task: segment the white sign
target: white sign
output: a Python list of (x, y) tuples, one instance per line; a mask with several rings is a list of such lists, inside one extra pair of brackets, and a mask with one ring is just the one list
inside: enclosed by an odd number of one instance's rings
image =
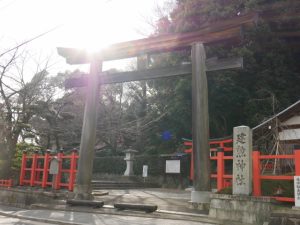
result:
[(180, 173), (180, 160), (166, 160), (166, 173)]
[(143, 165), (143, 172), (142, 176), (145, 177), (149, 176), (148, 175), (148, 165)]
[(296, 207), (300, 207), (300, 176), (294, 176), (294, 189), (295, 205)]
[(49, 174), (58, 174), (59, 164), (59, 160), (55, 157), (56, 158), (52, 158), (50, 164)]
[(293, 129), (283, 130), (280, 132), (279, 133), (279, 140), (296, 140), (300, 139), (300, 130), (299, 128), (297, 129)]

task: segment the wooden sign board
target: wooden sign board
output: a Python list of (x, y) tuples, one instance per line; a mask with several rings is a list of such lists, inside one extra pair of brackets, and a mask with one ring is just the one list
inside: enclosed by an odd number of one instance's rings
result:
[(54, 159), (51, 159), (50, 165), (49, 174), (53, 174), (54, 175), (58, 174), (59, 164), (59, 160), (56, 158), (52, 158)]
[(166, 171), (165, 169), (166, 173), (168, 173), (179, 174), (180, 172), (180, 160), (166, 160)]
[(295, 205), (296, 207), (300, 207), (300, 176), (294, 176), (294, 189)]

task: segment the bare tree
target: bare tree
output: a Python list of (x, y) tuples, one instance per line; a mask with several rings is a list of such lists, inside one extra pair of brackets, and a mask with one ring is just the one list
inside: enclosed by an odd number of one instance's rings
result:
[(46, 93), (46, 78), (48, 74), (46, 70), (48, 64), (48, 60), (42, 64), (37, 64), (31, 80), (26, 82), (26, 74), (29, 70), (26, 68), (27, 64), (28, 56), (27, 52), (22, 51), (18, 48), (16, 48), (0, 57), (0, 104), (1, 106), (0, 113), (3, 130), (0, 139), (1, 146), (0, 159), (1, 160), (0, 167), (0, 178), (7, 177), (10, 175), (12, 159), (15, 153), (18, 140), (23, 131), (30, 129), (28, 122), (34, 114), (34, 105), (40, 100), (49, 97), (49, 93)]

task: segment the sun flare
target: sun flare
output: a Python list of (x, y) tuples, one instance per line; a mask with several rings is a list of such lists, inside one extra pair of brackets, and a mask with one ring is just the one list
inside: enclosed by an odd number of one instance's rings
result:
[(125, 14), (126, 11), (130, 11), (131, 6), (126, 1), (108, 1), (91, 0), (87, 1), (77, 1), (76, 4), (72, 4), (72, 12), (70, 12), (70, 16), (65, 23), (65, 29), (68, 34), (72, 33), (72, 39), (65, 43), (69, 46), (84, 48), (91, 52), (98, 51), (114, 43), (130, 40), (133, 38), (128, 33), (128, 24), (135, 20), (129, 13)]

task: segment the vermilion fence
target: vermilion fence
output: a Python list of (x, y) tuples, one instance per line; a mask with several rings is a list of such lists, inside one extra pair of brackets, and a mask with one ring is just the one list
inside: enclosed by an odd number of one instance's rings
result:
[[(261, 164), (261, 160), (280, 159), (289, 159), (294, 160), (294, 166), (295, 176), (300, 176), (300, 149), (294, 149), (294, 154), (286, 155), (261, 155), (259, 151), (253, 151), (253, 195), (256, 196), (262, 196), (261, 185), (262, 180), (294, 180), (294, 176), (292, 175), (262, 175), (261, 172), (262, 168)], [(294, 198), (286, 197), (277, 197), (276, 195), (275, 199), (281, 201), (294, 202)]]
[[(47, 151), (44, 156), (36, 153), (32, 155), (23, 154), (19, 185), (38, 186), (44, 188), (51, 186), (55, 189), (66, 188), (71, 191), (73, 191), (75, 181), (78, 156), (76, 151), (72, 151), (71, 155), (65, 155), (61, 152), (56, 155), (51, 155)], [(294, 175), (267, 175), (261, 174), (262, 170), (262, 160), (288, 159), (294, 161), (293, 165), (294, 165), (295, 176), (300, 176), (300, 149), (295, 149), (294, 154), (286, 155), (261, 155), (259, 151), (253, 151), (252, 159), (253, 161), (253, 196), (262, 196), (262, 186), (261, 184), (263, 180), (294, 180)], [(226, 151), (228, 152), (232, 151), (232, 147), (228, 146), (228, 144), (232, 143), (232, 139), (214, 141), (210, 141), (211, 147), (211, 152), (217, 152), (217, 156), (211, 156), (211, 160), (215, 160), (217, 169), (215, 174), (211, 174), (212, 178), (217, 179), (217, 191), (221, 190), (226, 187), (231, 186), (232, 174), (225, 174), (225, 160), (233, 160), (233, 155), (225, 155)], [(49, 179), (51, 175), (49, 173), (50, 161), (55, 157), (57, 157), (59, 164), (58, 173), (55, 177), (55, 180)], [(295, 198), (287, 197), (281, 197), (275, 196), (274, 199), (281, 201), (293, 202)], [(12, 180), (0, 180), (0, 186), (11, 187), (12, 185)], [(191, 142), (185, 142), (185, 145), (190, 147), (192, 146)], [(192, 147), (186, 151), (192, 153)], [(194, 174), (191, 166), (191, 176)]]
[(213, 156), (209, 158), (212, 160), (216, 160), (217, 162), (217, 167), (216, 174), (211, 174), (211, 178), (216, 178), (217, 180), (217, 190), (219, 191), (223, 189), (232, 185), (232, 174), (225, 174), (225, 160), (233, 160), (233, 156), (225, 156), (224, 153), (223, 148), (219, 147), (218, 149), (217, 156)]
[(5, 187), (9, 188), (12, 187), (13, 183), (13, 180), (11, 179), (5, 180), (1, 179), (3, 180), (0, 180), (0, 187)]
[[(216, 160), (216, 158), (212, 156), (216, 153), (218, 148), (222, 148), (225, 152), (232, 152), (232, 139), (231, 138), (227, 139), (212, 140), (208, 143), (210, 144), (211, 158), (212, 160)], [(194, 166), (192, 150), (192, 141), (188, 140), (190, 141), (186, 141), (185, 140), (184, 145), (189, 148), (185, 150), (185, 153), (187, 153), (191, 155), (190, 176), (190, 180), (193, 180), (194, 174)], [(225, 179), (224, 183), (228, 185), (230, 184)], [(212, 175), (213, 178), (215, 178), (215, 175)], [(226, 158), (227, 160), (227, 157)]]
[[(40, 155), (36, 152), (31, 155), (27, 155), (25, 151), (22, 156), (21, 170), (20, 175), (19, 185), (23, 186), (40, 186), (43, 188), (50, 186), (57, 190), (62, 188), (66, 188), (71, 191), (73, 191), (75, 181), (78, 156), (75, 150), (69, 155), (65, 155), (61, 152), (56, 155), (50, 155), (50, 152), (48, 150), (44, 155)], [(50, 170), (50, 162), (55, 156), (59, 162), (58, 168), (58, 172), (55, 176), (49, 174)], [(50, 176), (53, 176), (51, 180)]]
[(224, 150), (222, 151), (228, 152), (232, 152), (233, 150), (232, 145), (233, 141), (230, 137), (229, 139), (212, 140), (209, 142), (210, 146), (210, 150), (211, 152), (215, 152), (219, 149), (217, 148), (221, 148)]
[[(262, 160), (288, 159), (294, 161), (293, 165), (294, 165), (295, 176), (299, 176), (300, 176), (300, 149), (295, 149), (294, 154), (286, 155), (261, 155), (259, 151), (254, 150), (252, 154), (253, 171), (253, 196), (262, 196), (262, 180), (289, 180), (294, 181), (294, 175), (267, 175), (261, 174), (263, 169)], [(210, 159), (216, 161), (216, 174), (211, 174), (211, 178), (217, 179), (217, 190), (219, 191), (227, 187), (232, 185), (232, 174), (225, 174), (225, 160), (233, 160), (233, 155), (224, 155), (225, 151), (232, 151), (232, 147), (225, 147), (224, 144), (232, 143), (232, 139), (228, 139), (221, 141), (214, 141), (210, 142), (210, 145), (214, 144), (220, 147), (211, 148), (211, 152), (213, 151), (217, 151), (217, 156), (211, 156)], [(279, 201), (294, 202), (294, 198), (281, 196), (270, 196)], [(192, 142), (185, 142), (184, 144), (189, 147), (192, 147)], [(188, 149), (188, 153), (192, 153), (192, 148)], [(267, 166), (272, 168), (271, 164), (267, 162)], [(192, 167), (191, 169), (191, 175), (192, 173)]]

